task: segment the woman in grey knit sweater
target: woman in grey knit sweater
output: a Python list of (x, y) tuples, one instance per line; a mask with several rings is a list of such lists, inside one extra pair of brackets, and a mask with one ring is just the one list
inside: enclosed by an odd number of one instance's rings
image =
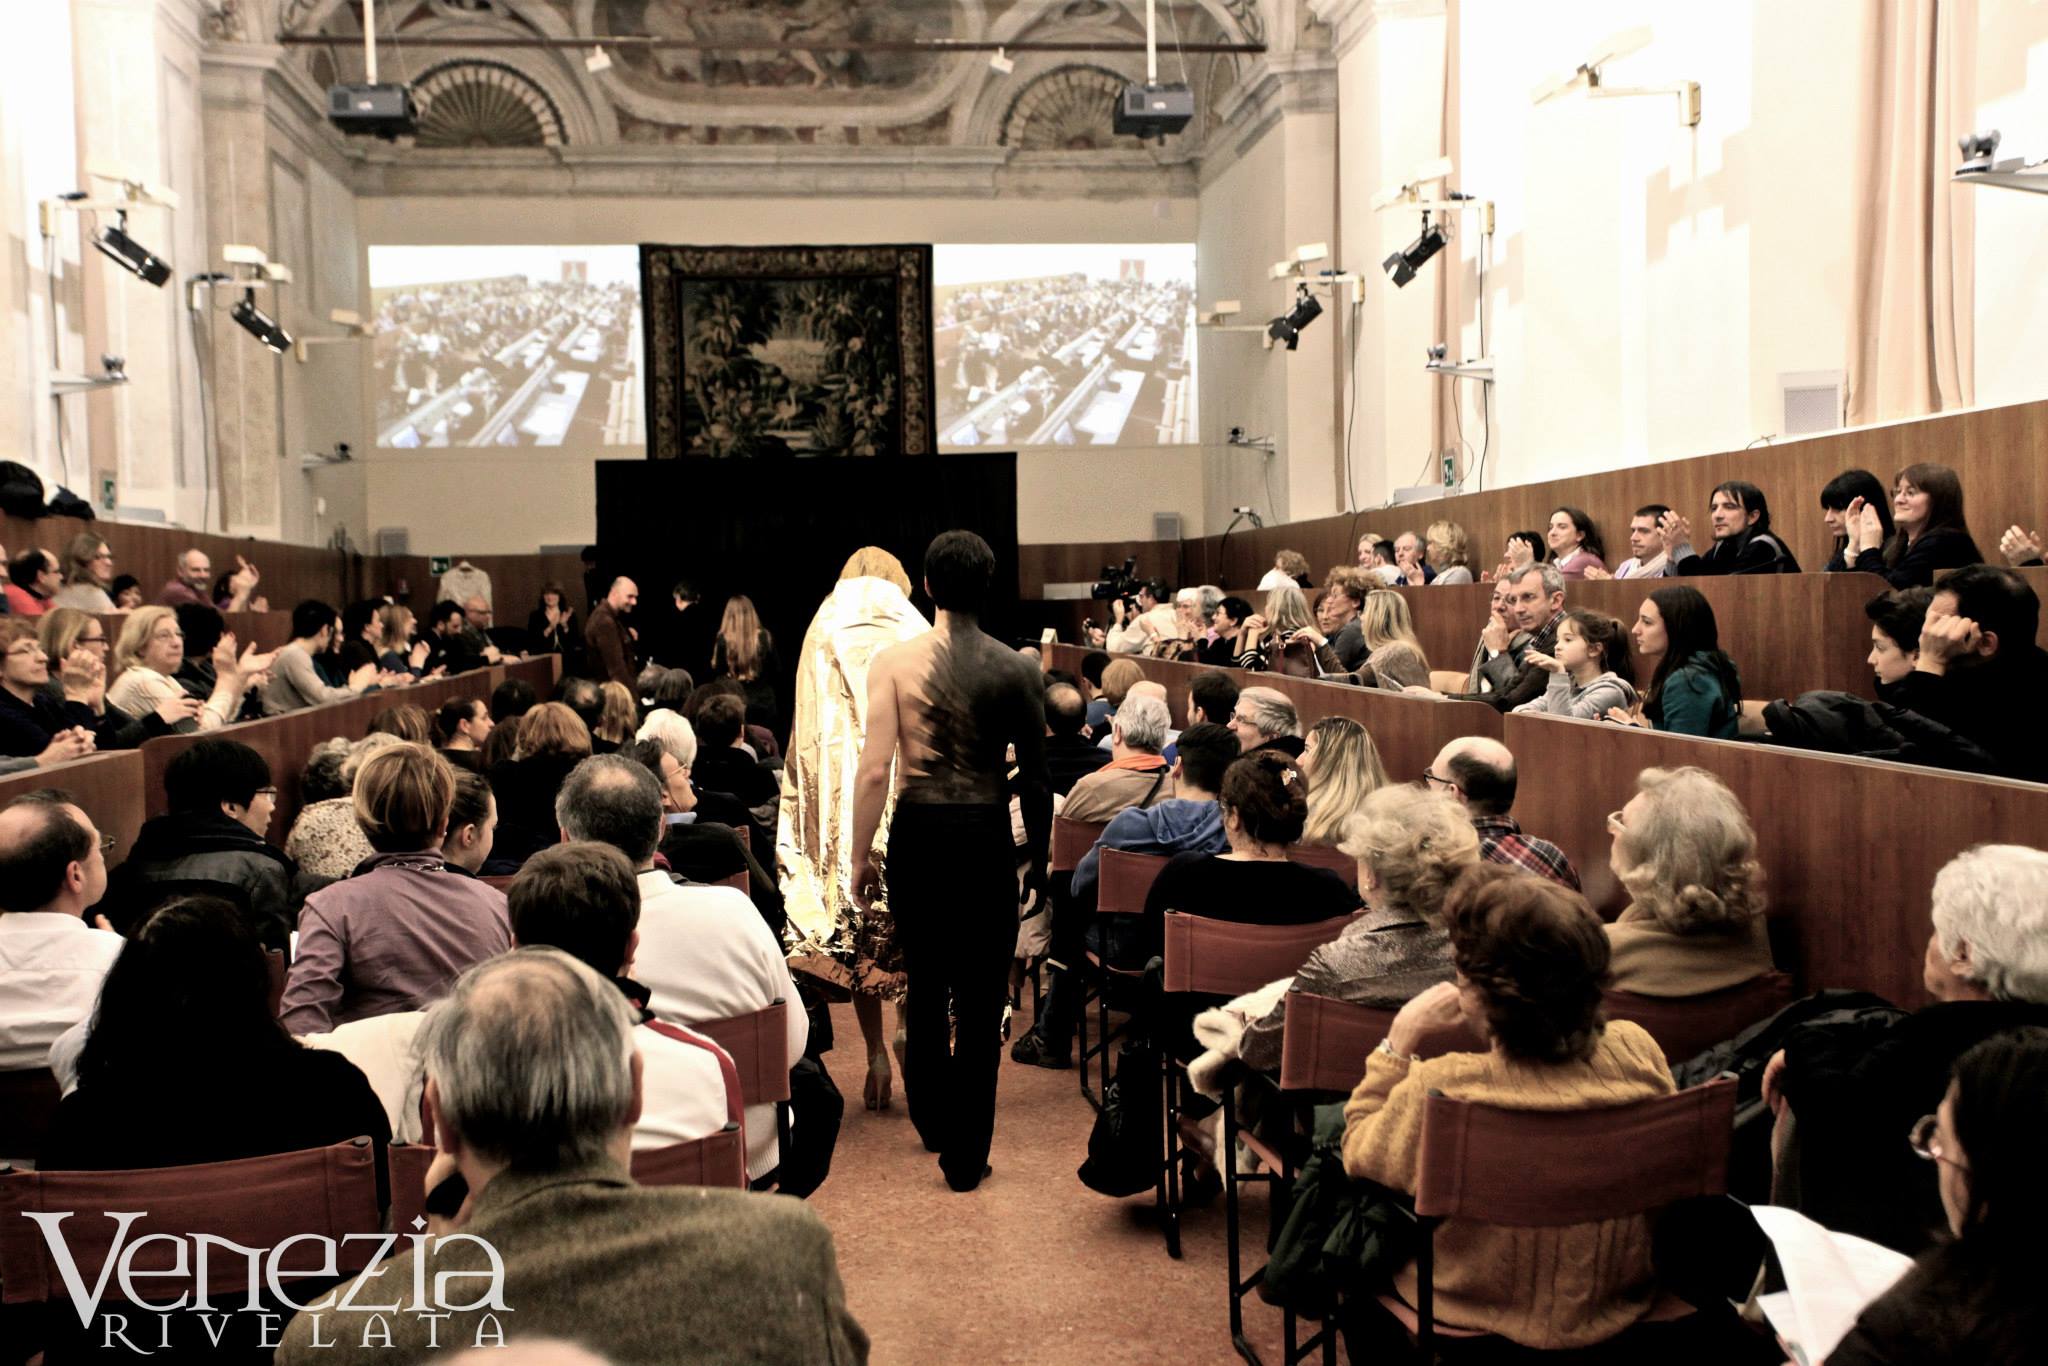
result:
[(1545, 695), (1513, 709), (1517, 712), (1546, 714), (1593, 720), (1602, 719), (1613, 706), (1632, 711), (1637, 700), (1629, 642), (1621, 622), (1611, 617), (1581, 608), (1567, 613), (1557, 632), (1554, 656), (1530, 650), (1526, 657), (1529, 663), (1549, 672)]

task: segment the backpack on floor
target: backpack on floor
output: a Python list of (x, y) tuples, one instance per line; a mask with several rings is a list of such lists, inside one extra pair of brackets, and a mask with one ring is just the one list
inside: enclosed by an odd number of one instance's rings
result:
[(1088, 1139), (1088, 1156), (1076, 1173), (1083, 1184), (1102, 1194), (1121, 1198), (1156, 1188), (1163, 1160), (1161, 1130), (1162, 1081), (1158, 1054), (1148, 1042), (1126, 1042), (1119, 1051), (1113, 1077), (1104, 1087), (1103, 1102)]

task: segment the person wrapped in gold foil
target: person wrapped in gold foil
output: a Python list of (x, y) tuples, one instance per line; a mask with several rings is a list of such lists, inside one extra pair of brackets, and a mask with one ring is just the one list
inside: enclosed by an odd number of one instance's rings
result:
[[(864, 740), (869, 664), (881, 649), (924, 634), (932, 627), (909, 601), (910, 580), (898, 559), (872, 545), (854, 552), (805, 633), (796, 676), (793, 721), (785, 763), (776, 856), (795, 958), (809, 960), (805, 966), (850, 988), (870, 1063), (863, 1101), (870, 1111), (889, 1108), (893, 1082), (888, 1041), (883, 1033), (882, 1004), (903, 999), (905, 979), (884, 897), (876, 899), (873, 913), (861, 911), (851, 896), (851, 878), (858, 860), (852, 847), (854, 778)], [(903, 1037), (900, 1013), (895, 1038), (899, 1064)], [(886, 812), (876, 842), (886, 839)]]

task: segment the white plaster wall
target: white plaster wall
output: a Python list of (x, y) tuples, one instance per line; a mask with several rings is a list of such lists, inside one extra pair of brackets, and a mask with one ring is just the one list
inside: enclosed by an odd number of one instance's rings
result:
[[(1976, 287), (1976, 402), (1986, 406), (2040, 398), (2048, 391), (2048, 308), (2043, 308), (2042, 280), (2048, 280), (2048, 197), (1994, 189), (1956, 190), (1974, 195), (1977, 230)], [(2048, 6), (2023, 0), (1979, 0), (1980, 28), (1977, 71), (1978, 129), (2000, 129), (1999, 159), (2022, 155), (2029, 161), (2048, 157)]]
[[(516, 199), (408, 196), (357, 200), (357, 233), (361, 245), (488, 242), (575, 243), (691, 242), (740, 244), (778, 242), (1096, 242), (1197, 240), (1194, 200), (1002, 200), (870, 198), (835, 200)], [(479, 553), (529, 551), (541, 543), (587, 542), (595, 535), (594, 468), (597, 452), (377, 451), (361, 415), (370, 409), (359, 399), (356, 434), (323, 438), (350, 440), (365, 471), (368, 528), (349, 528), (360, 541), (382, 526), (411, 526), (415, 549), (453, 537)], [(1202, 449), (1192, 445), (1083, 452), (1029, 451), (1019, 458), (1019, 536), (1023, 544), (1149, 537), (1153, 511), (1179, 511), (1190, 535), (1203, 530)], [(367, 400), (367, 359), (356, 370)]]

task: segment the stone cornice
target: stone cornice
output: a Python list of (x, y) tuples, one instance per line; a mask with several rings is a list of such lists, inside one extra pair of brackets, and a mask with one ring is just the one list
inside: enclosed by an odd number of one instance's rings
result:
[(1381, 21), (1415, 18), (1441, 18), (1445, 12), (1445, 0), (1306, 0), (1309, 8), (1320, 22), (1329, 27), (1334, 35), (1333, 50), (1339, 56), (1346, 54)]

